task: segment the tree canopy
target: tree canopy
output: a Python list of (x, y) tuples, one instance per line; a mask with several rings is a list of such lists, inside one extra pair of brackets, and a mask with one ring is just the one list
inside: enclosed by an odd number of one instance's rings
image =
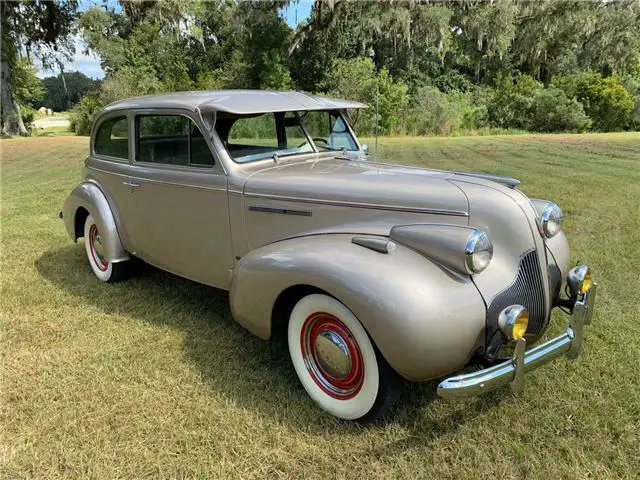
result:
[[(1, 101), (2, 133), (8, 135), (26, 135), (27, 131), (21, 115), (20, 96), (25, 97), (20, 91), (25, 89), (24, 76), (24, 64), (20, 64), (20, 59), (23, 54), (29, 60), (35, 55), (46, 67), (60, 61), (62, 57), (69, 56), (73, 50), (71, 35), (73, 33), (75, 14), (77, 6), (77, 0), (68, 0), (52, 1), (38, 0), (36, 1), (0, 1), (0, 12), (2, 32), (1, 45)], [(22, 81), (19, 74), (23, 73)]]
[[(123, 97), (178, 90), (236, 88), (291, 89), (349, 97), (374, 104), (377, 97), (382, 111), (378, 123), (383, 133), (447, 133), (458, 129), (511, 128), (541, 130), (566, 130), (638, 128), (640, 119), (640, 0), (468, 0), (446, 1), (420, 0), (373, 1), (339, 0), (314, 1), (309, 17), (294, 29), (285, 22), (282, 12), (291, 1), (171, 0), (129, 2), (121, 0), (117, 8), (108, 2), (85, 10), (74, 23), (75, 2), (35, 2), (39, 7), (7, 7), (10, 19), (29, 15), (34, 18), (11, 34), (12, 46), (27, 40), (29, 50), (48, 58), (48, 45), (62, 46), (72, 28), (79, 29), (88, 48), (99, 56), (106, 76), (98, 90), (84, 97), (76, 110), (79, 125), (90, 124), (90, 117), (99, 106)], [(55, 37), (29, 26), (46, 12), (56, 12)], [(357, 119), (362, 133), (371, 133), (377, 121), (369, 111)]]

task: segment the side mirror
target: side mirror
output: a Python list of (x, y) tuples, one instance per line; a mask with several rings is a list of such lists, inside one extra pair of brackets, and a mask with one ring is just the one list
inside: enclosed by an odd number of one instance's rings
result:
[(361, 149), (365, 154), (366, 155), (368, 155), (368, 145), (366, 144), (362, 144)]

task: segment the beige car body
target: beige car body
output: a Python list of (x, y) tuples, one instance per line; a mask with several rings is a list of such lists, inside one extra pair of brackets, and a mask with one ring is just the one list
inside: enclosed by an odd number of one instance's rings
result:
[[(125, 261), (132, 255), (171, 273), (228, 291), (234, 318), (255, 335), (268, 340), (277, 322), (305, 292), (321, 290), (338, 299), (355, 314), (392, 368), (407, 380), (419, 381), (442, 377), (467, 365), (472, 357), (485, 354), (497, 329), (498, 313), (514, 302), (528, 307), (530, 314), (527, 342), (536, 341), (546, 329), (552, 308), (556, 305), (569, 268), (569, 249), (563, 233), (545, 239), (539, 228), (539, 212), (512, 179), (486, 175), (437, 171), (367, 161), (364, 151), (351, 154), (318, 151), (286, 157), (239, 164), (232, 159), (214, 128), (217, 114), (317, 110), (334, 110), (346, 116), (347, 109), (364, 107), (356, 103), (294, 93), (246, 92), (191, 92), (129, 99), (107, 106), (96, 117), (83, 179), (66, 200), (62, 214), (68, 233), (75, 240), (83, 235), (82, 226), (87, 213), (93, 216), (103, 237), (106, 258), (113, 263)], [(200, 128), (215, 159), (214, 167), (183, 167), (136, 162), (134, 116), (151, 113), (180, 114), (189, 118)], [(97, 155), (93, 147), (95, 133), (103, 121), (120, 114), (129, 118), (129, 158), (125, 160)], [(487, 233), (494, 247), (493, 259), (485, 271), (472, 275), (462, 273), (456, 265), (463, 257), (464, 241), (475, 228)]]

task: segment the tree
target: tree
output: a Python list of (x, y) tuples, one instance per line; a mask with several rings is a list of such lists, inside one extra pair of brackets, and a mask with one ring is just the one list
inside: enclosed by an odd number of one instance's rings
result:
[[(100, 82), (90, 78), (80, 72), (65, 72), (57, 75), (45, 78), (41, 81), (44, 88), (44, 95), (41, 99), (41, 104), (55, 111), (62, 111), (67, 110), (73, 105), (80, 101), (83, 96), (89, 92), (98, 88)], [(62, 81), (64, 79), (66, 83), (66, 90)]]
[[(374, 62), (369, 58), (360, 57), (350, 60), (340, 60), (336, 61), (328, 77), (325, 87), (330, 95), (360, 101), (373, 106), (376, 102), (376, 95), (378, 95), (379, 105), (379, 126), (382, 134), (390, 134), (394, 132), (402, 112), (408, 104), (407, 87), (404, 83), (395, 81), (384, 66), (380, 72), (376, 72)], [(371, 108), (357, 114), (354, 120), (360, 134), (372, 134), (375, 129), (375, 109)]]
[(16, 60), (13, 72), (13, 78), (15, 86), (14, 91), (14, 100), (21, 106), (34, 105), (37, 101), (41, 100), (44, 94), (43, 82), (36, 76), (37, 70), (29, 58), (23, 57)]
[(16, 99), (16, 88), (15, 69), (20, 55), (18, 46), (23, 44), (28, 58), (32, 55), (39, 57), (44, 65), (48, 65), (59, 55), (68, 52), (72, 49), (69, 39), (73, 26), (77, 4), (76, 0), (62, 0), (57, 2), (40, 0), (38, 1), (0, 2), (0, 11), (2, 31), (0, 75), (1, 79), (2, 133), (6, 135), (28, 135), (27, 130), (22, 119), (20, 107)]

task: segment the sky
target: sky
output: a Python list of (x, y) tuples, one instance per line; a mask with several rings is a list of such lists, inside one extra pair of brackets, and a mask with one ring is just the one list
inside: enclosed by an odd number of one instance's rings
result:
[[(73, 38), (76, 52), (71, 60), (65, 62), (64, 66), (65, 72), (78, 71), (94, 79), (100, 79), (104, 77), (104, 72), (101, 67), (99, 57), (90, 53), (85, 55), (85, 45), (82, 36), (78, 35)], [(282, 11), (282, 16), (293, 29), (299, 23), (305, 20), (310, 14), (312, 6), (313, 0), (292, 0), (289, 6)], [(79, 10), (83, 11), (95, 5), (99, 6), (105, 3), (101, 0), (80, 0), (79, 5)], [(60, 71), (54, 70), (43, 69), (36, 59), (36, 65), (39, 69), (38, 73), (38, 77), (43, 78), (57, 75)], [(119, 9), (118, 3), (113, 0), (107, 0), (107, 4)]]

